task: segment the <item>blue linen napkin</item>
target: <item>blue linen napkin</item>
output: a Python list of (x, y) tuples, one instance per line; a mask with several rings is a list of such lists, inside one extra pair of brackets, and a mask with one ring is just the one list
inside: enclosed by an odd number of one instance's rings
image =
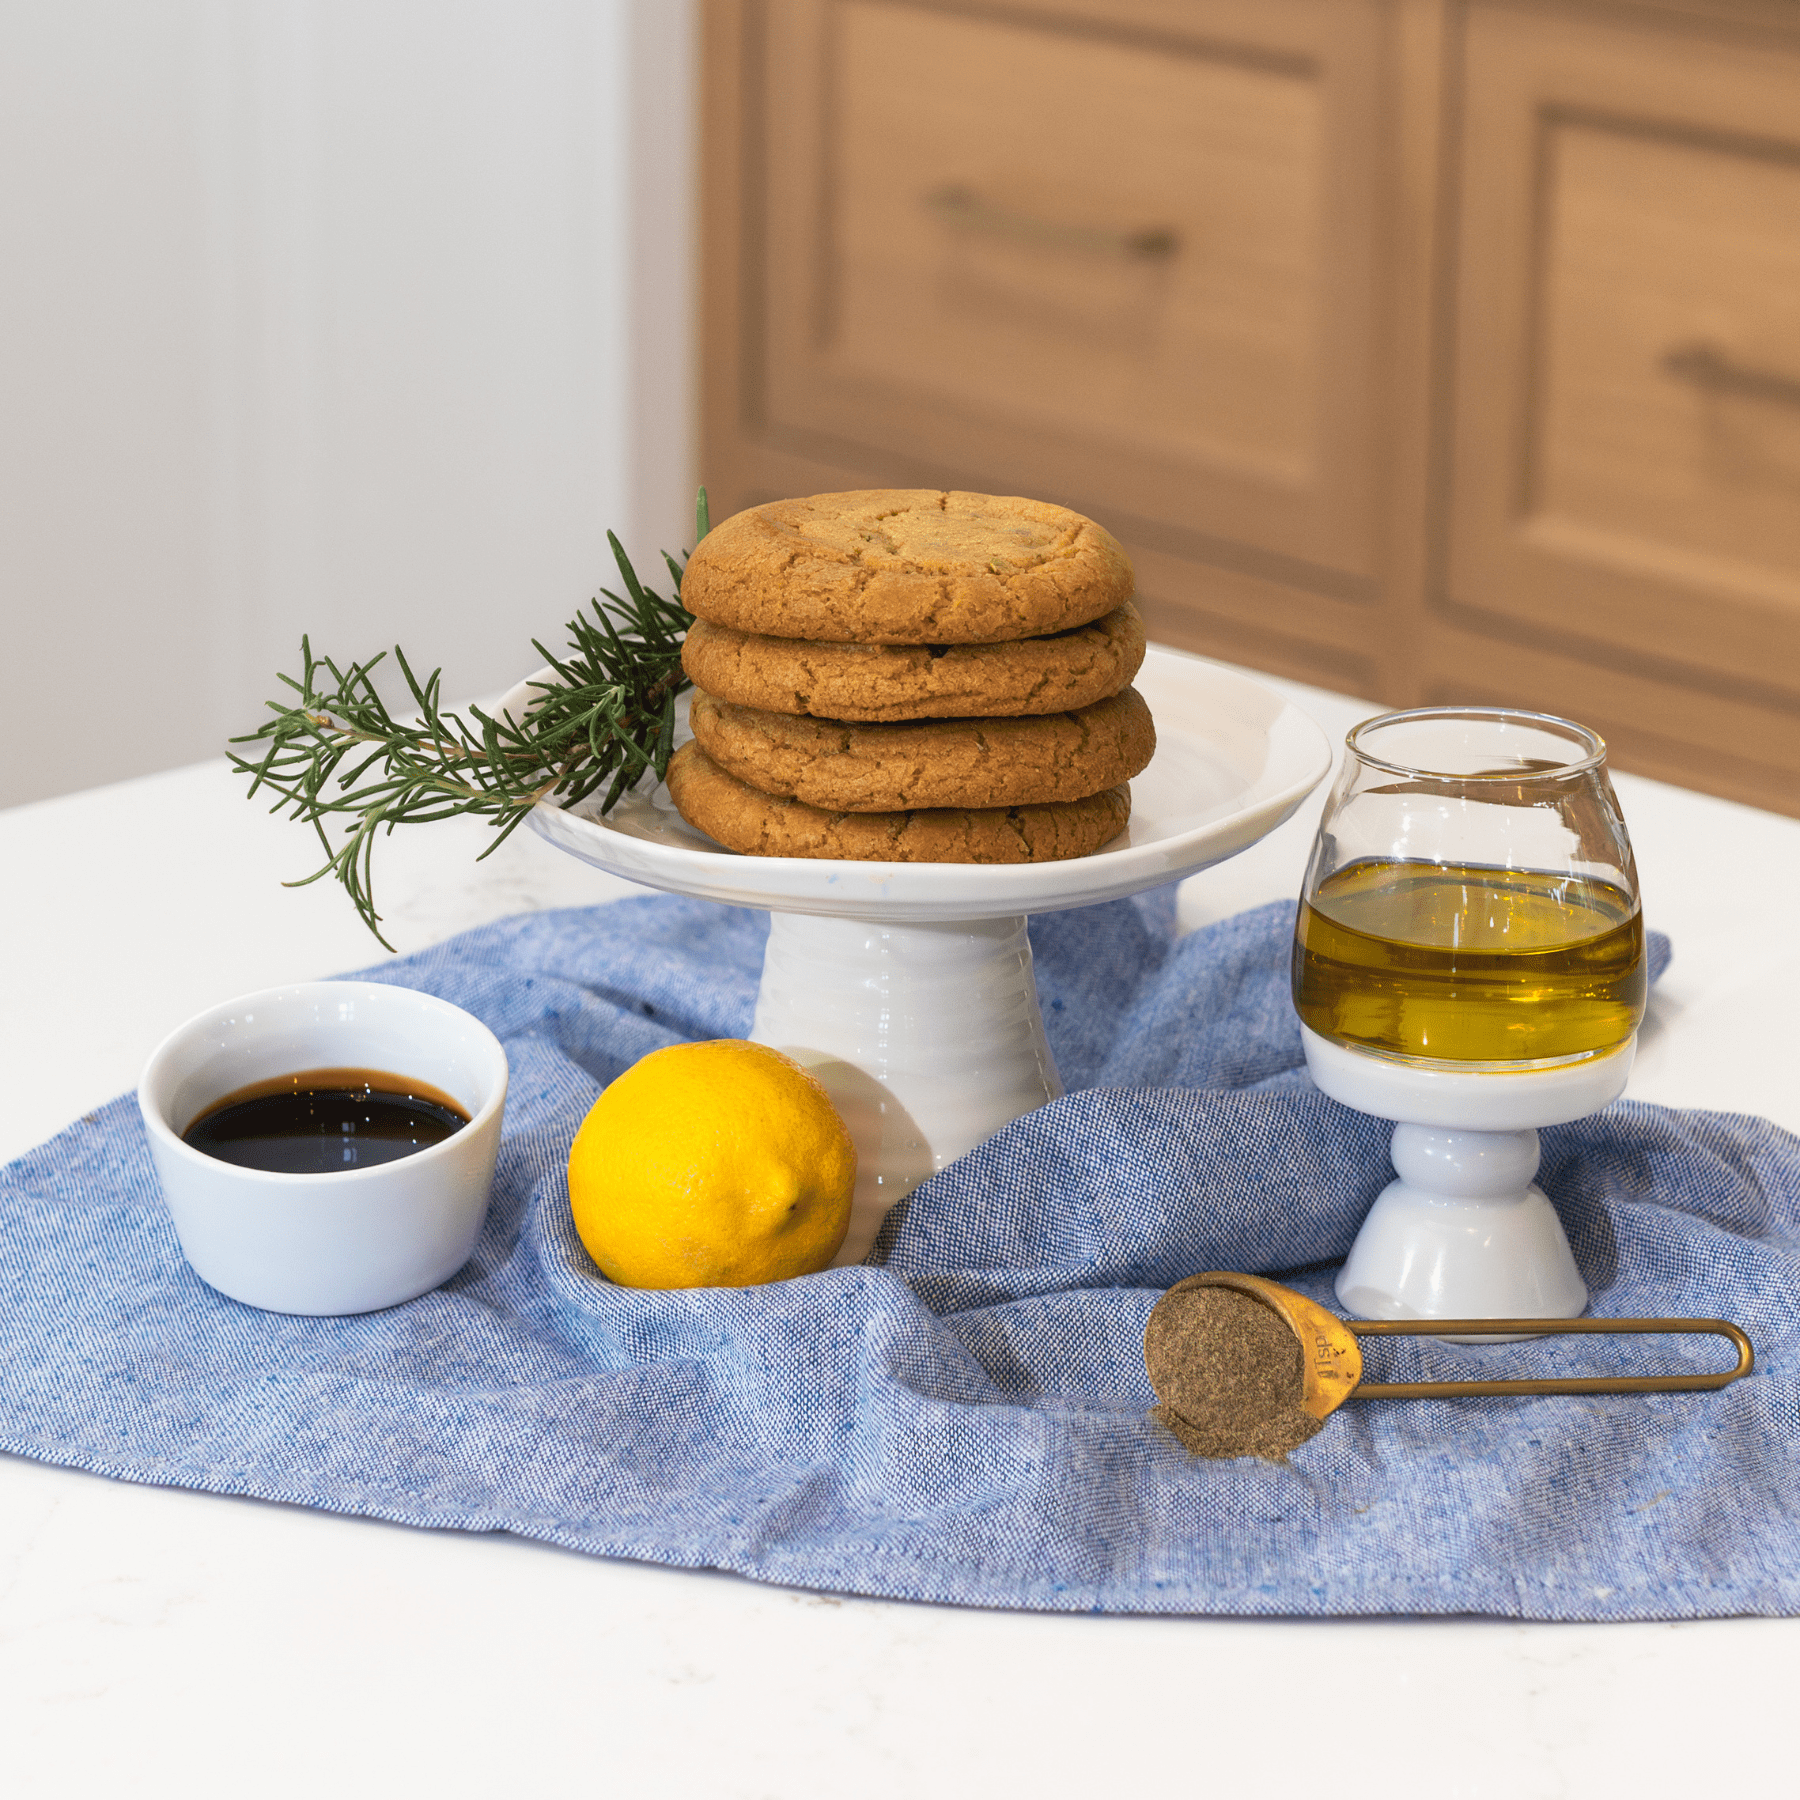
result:
[[(1598, 1313), (1734, 1316), (1757, 1344), (1757, 1373), (1718, 1394), (1349, 1404), (1285, 1465), (1194, 1460), (1150, 1418), (1141, 1333), (1161, 1288), (1202, 1267), (1277, 1272), (1318, 1299), (1389, 1170), (1386, 1127), (1336, 1106), (1306, 1082), (1286, 985), (1291, 906), (1268, 906), (1177, 941), (1167, 892), (1033, 921), (1040, 993), (1069, 1096), (1020, 1120), (921, 1188), (891, 1216), (871, 1264), (759, 1289), (633, 1293), (600, 1280), (571, 1231), (562, 1166), (573, 1131), (602, 1084), (653, 1047), (748, 1029), (765, 925), (760, 916), (661, 896), (503, 921), (366, 976), (437, 992), (485, 1018), (507, 1043), (513, 1080), (492, 1211), (473, 1260), (442, 1290), (386, 1313), (327, 1321), (268, 1315), (219, 1297), (187, 1270), (159, 1199), (133, 1102), (118, 1100), (0, 1174), (0, 1448), (121, 1478), (258, 1497), (432, 1527), (509, 1531), (579, 1551), (736, 1571), (772, 1582), (880, 1596), (1045, 1610), (1263, 1614), (1487, 1613), (1545, 1619), (1638, 1619), (1800, 1611), (1799, 1141), (1764, 1121), (1627, 1104), (1545, 1135), (1544, 1183), (1561, 1211)], [(1561, 1339), (1499, 1348), (1396, 1339), (1370, 1358), (1393, 1378), (1663, 1366), (1717, 1354), (1687, 1341)]]

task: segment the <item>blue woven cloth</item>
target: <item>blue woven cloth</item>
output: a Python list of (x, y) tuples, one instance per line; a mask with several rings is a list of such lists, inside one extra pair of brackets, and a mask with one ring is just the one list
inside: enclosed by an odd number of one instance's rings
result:
[[(12, 1166), (0, 1177), (0, 1447), (121, 1478), (283, 1501), (432, 1527), (507, 1531), (591, 1553), (728, 1569), (768, 1581), (881, 1596), (1040, 1609), (1271, 1614), (1486, 1613), (1560, 1620), (1800, 1611), (1799, 1141), (1765, 1122), (1628, 1104), (1545, 1135), (1544, 1173), (1600, 1313), (1731, 1315), (1757, 1344), (1757, 1373), (1716, 1395), (1350, 1404), (1286, 1464), (1193, 1461), (1150, 1417), (1140, 1338), (1159, 1289), (1202, 1267), (1282, 1272), (1317, 1298), (1388, 1173), (1386, 1128), (1329, 1102), (1306, 1083), (1286, 987), (1291, 907), (1265, 907), (1177, 942), (1168, 893), (1033, 922), (1046, 1022), (1071, 1095), (1015, 1123), (912, 1195), (866, 1265), (760, 1289), (645, 1294), (599, 1280), (571, 1232), (562, 1167), (573, 1131), (602, 1084), (650, 1048), (748, 1029), (765, 925), (758, 916), (665, 897), (504, 921), (372, 974), (441, 994), (485, 1018), (507, 1042), (513, 1081), (493, 1208), (475, 1257), (444, 1289), (390, 1312), (337, 1321), (270, 1316), (220, 1298), (187, 1271), (158, 1196), (134, 1106), (123, 1098)], [(1717, 1356), (1717, 1344), (1566, 1339), (1497, 1348), (1400, 1339), (1371, 1354), (1395, 1378), (1527, 1368), (1563, 1372)]]

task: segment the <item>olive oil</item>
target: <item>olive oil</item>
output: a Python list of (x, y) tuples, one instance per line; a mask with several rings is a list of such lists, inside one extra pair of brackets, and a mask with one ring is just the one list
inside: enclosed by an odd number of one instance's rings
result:
[(1631, 1035), (1642, 1018), (1647, 993), (1641, 915), (1624, 888), (1578, 875), (1411, 862), (1364, 861), (1337, 870), (1300, 909), (1293, 958), (1293, 993), (1302, 1022), (1322, 1036), (1352, 1046), (1413, 1058), (1482, 1063), (1566, 1059), (1615, 1049)]

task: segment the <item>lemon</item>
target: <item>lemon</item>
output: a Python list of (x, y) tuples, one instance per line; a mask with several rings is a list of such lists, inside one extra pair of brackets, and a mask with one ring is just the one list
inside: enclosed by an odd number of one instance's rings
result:
[(605, 1089), (578, 1130), (569, 1156), (568, 1183), (576, 1232), (596, 1264), (615, 1283), (640, 1288), (753, 1285), (825, 1269), (845, 1238), (856, 1174), (855, 1146), (822, 1085), (794, 1061), (770, 1048), (738, 1039), (668, 1046), (641, 1059)]

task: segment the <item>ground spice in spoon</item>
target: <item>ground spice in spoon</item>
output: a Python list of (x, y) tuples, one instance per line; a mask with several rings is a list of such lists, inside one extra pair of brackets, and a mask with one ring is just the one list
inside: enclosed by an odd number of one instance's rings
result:
[(1161, 1403), (1153, 1413), (1194, 1454), (1213, 1459), (1253, 1455), (1277, 1461), (1317, 1432), (1323, 1422), (1300, 1409), (1303, 1387), (1300, 1341), (1281, 1315), (1249, 1295), (1224, 1287), (1202, 1286), (1168, 1294), (1152, 1311), (1145, 1337), (1145, 1361), (1151, 1383)]

